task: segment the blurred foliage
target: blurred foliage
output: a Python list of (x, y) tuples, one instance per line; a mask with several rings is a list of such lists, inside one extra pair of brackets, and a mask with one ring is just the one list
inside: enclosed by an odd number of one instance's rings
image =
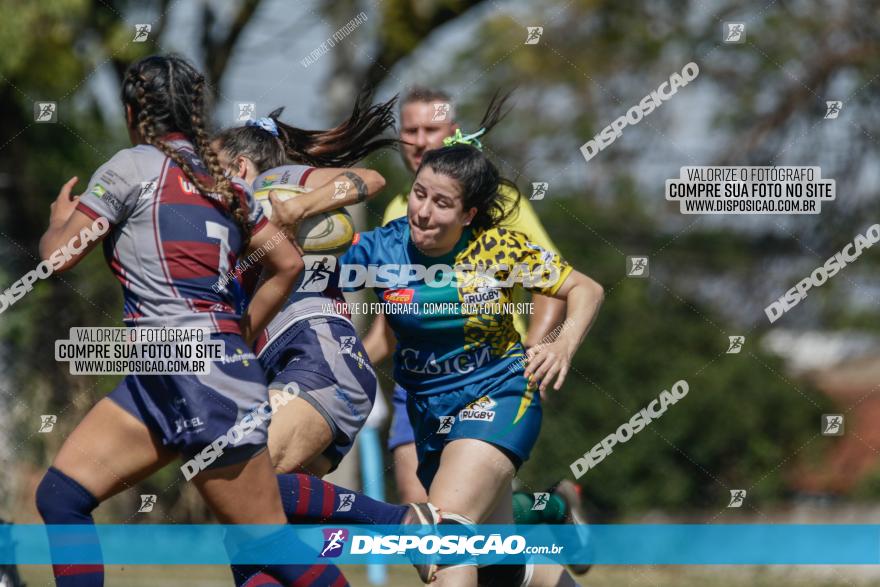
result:
[[(407, 84), (408, 58), (425, 48), (424, 72), (408, 72), (455, 91), (464, 128), (473, 127), (495, 89), (517, 87), (515, 109), (485, 142), (504, 174), (517, 180), (525, 193), (531, 181), (550, 181), (549, 196), (534, 206), (565, 257), (606, 286), (606, 302), (575, 362), (566, 387), (546, 404), (543, 435), (520, 476), (535, 491), (566, 475), (572, 462), (680, 378), (690, 382), (690, 394), (582, 478), (588, 497), (606, 512), (627, 513), (652, 509), (724, 508), (730, 488), (746, 487), (759, 505), (786, 497), (785, 472), (791, 458), (813, 458), (821, 443), (809, 444), (827, 402), (813, 390), (787, 379), (780, 361), (760, 351), (758, 341), (767, 328), (762, 307), (852, 238), (877, 207), (871, 172), (876, 169), (878, 18), (877, 3), (793, 1), (762, 6), (727, 0), (708, 6), (696, 0), (665, 0), (637, 4), (603, 0), (492, 2), (385, 0), (369, 13), (376, 38), (373, 47), (340, 44), (328, 85), (346, 77), (337, 113), (361, 82)], [(58, 188), (72, 174), (86, 175), (128, 142), (121, 121), (108, 121), (89, 81), (106, 62), (117, 76), (128, 61), (153, 51), (166, 21), (157, 20), (149, 43), (132, 43), (133, 25), (119, 16), (138, 9), (165, 15), (168, 2), (58, 0), (35, 3), (0, 0), (0, 103), (5, 117), (0, 129), (0, 276), (6, 284), (36, 265), (37, 244)], [(119, 324), (119, 288), (96, 253), (70, 273), (42, 282), (0, 318), (5, 375), (0, 396), (13, 415), (20, 460), (45, 465), (83, 413), (111, 388), (116, 378), (72, 377), (53, 358), (55, 340), (72, 326)], [(838, 200), (824, 205), (820, 217), (724, 218), (685, 217), (662, 199), (662, 178), (677, 176), (680, 165), (769, 163), (822, 165), (824, 176), (837, 179)], [(841, 303), (865, 280), (874, 285), (879, 256), (873, 250), (784, 319), (786, 327), (880, 329), (877, 305)], [(700, 64), (701, 76), (681, 92), (694, 111), (682, 113), (673, 99), (587, 164), (577, 148), (693, 58)], [(171, 466), (141, 485), (165, 496), (172, 519), (198, 521), (205, 513), (177, 482)], [(369, 205), (371, 223), (378, 224), (386, 200), (409, 186), (396, 154), (385, 152), (367, 161), (388, 177), (389, 190)], [(722, 22), (740, 20), (748, 23), (748, 43), (734, 46), (720, 43)], [(625, 255), (649, 254), (651, 278), (644, 280), (624, 278)], [(59, 124), (34, 124), (33, 101), (58, 100)], [(332, 23), (345, 24), (362, 6), (353, 1), (320, 6)], [(837, 125), (820, 122), (826, 95), (847, 101)], [(238, 2), (234, 40), (257, 10), (257, 1)], [(42, 413), (58, 413), (57, 435), (34, 434)], [(211, 34), (192, 32), (207, 47), (227, 48), (218, 25)], [(727, 335), (748, 335), (741, 354), (726, 355)], [(204, 60), (218, 83), (229, 53)], [(524, 45), (527, 25), (545, 27), (540, 44)], [(372, 57), (363, 65), (351, 56), (358, 50)], [(298, 11), (269, 16), (296, 19)], [(704, 140), (691, 145), (687, 132)]]

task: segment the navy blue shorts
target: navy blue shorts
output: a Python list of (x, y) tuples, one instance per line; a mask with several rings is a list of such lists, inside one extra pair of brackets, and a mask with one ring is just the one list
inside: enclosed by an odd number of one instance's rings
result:
[(512, 374), (470, 384), (458, 390), (428, 396), (410, 395), (407, 403), (410, 420), (414, 425), (418, 462), (417, 474), (424, 487), (428, 489), (439, 467), (441, 454), (446, 443), (460, 439), (478, 439), (493, 445), (501, 450), (517, 469), (527, 460), (539, 434), (542, 418), (540, 395), (522, 374)]
[[(229, 432), (247, 416), (262, 406), (269, 398), (264, 374), (255, 356), (238, 334), (211, 334), (211, 341), (225, 341), (225, 360), (213, 362), (208, 375), (127, 375), (108, 397), (143, 423), (160, 439), (163, 445), (181, 454), (187, 461), (223, 435), (237, 440), (238, 434), (229, 436)], [(247, 460), (265, 448), (267, 444), (269, 419), (267, 418), (236, 442), (232, 442), (223, 449), (222, 455), (205, 468), (224, 466)]]
[(352, 447), (356, 436), (363, 426), (372, 408), (378, 388), (377, 377), (360, 340), (351, 323), (343, 318), (321, 316), (302, 320), (292, 325), (261, 352), (260, 359), (268, 377), (270, 390), (283, 390), (289, 383), (296, 383), (301, 398), (309, 402), (324, 417), (334, 436), (333, 442), (323, 453), (335, 468)]
[(402, 387), (395, 383), (392, 398), (392, 419), (389, 432), (388, 445), (388, 450), (392, 451), (401, 446), (415, 442), (415, 434), (408, 414), (406, 405), (407, 401), (407, 391)]

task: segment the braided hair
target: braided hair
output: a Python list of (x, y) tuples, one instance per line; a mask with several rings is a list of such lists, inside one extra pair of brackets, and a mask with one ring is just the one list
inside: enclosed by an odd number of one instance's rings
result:
[[(191, 184), (204, 194), (214, 193), (219, 195), (227, 212), (237, 223), (242, 233), (243, 250), (247, 248), (251, 231), (248, 221), (248, 211), (223, 171), (216, 154), (210, 146), (210, 139), (206, 128), (206, 81), (204, 76), (185, 60), (175, 55), (161, 56), (156, 55), (144, 58), (132, 64), (126, 72), (122, 86), (122, 102), (130, 107), (136, 127), (145, 142), (155, 147), (177, 164)], [(162, 137), (172, 132), (180, 132), (194, 145), (196, 153), (208, 169), (213, 181), (205, 182), (195, 172), (187, 159)]]
[(387, 129), (395, 127), (394, 112), (397, 96), (383, 103), (372, 104), (372, 91), (365, 87), (359, 94), (351, 114), (347, 120), (335, 127), (327, 130), (305, 130), (285, 124), (279, 120), (284, 108), (275, 109), (268, 116), (274, 123), (277, 135), (258, 126), (247, 126), (228, 128), (216, 134), (213, 139), (218, 141), (221, 149), (232, 158), (243, 156), (251, 160), (260, 172), (292, 162), (317, 167), (350, 167), (373, 152), (388, 147), (395, 147), (399, 140), (391, 138), (379, 138)]

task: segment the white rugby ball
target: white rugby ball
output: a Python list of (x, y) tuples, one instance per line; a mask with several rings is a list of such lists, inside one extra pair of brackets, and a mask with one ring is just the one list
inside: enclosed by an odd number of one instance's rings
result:
[[(297, 236), (297, 240), (304, 252), (314, 254), (330, 254), (336, 256), (341, 255), (350, 247), (354, 234), (354, 225), (350, 214), (343, 208), (333, 211), (319, 214), (303, 220), (300, 224)], [(278, 184), (261, 188), (254, 193), (255, 199), (262, 207), (267, 217), (271, 220), (272, 216), (272, 207), (269, 197), (269, 192), (274, 191), (279, 200), (284, 201), (312, 190), (296, 185)]]

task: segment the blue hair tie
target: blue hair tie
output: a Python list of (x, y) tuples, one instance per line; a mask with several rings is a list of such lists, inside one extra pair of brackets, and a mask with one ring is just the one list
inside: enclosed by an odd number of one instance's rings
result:
[(279, 137), (277, 125), (274, 119), (266, 117), (262, 117), (254, 120), (247, 120), (244, 125), (250, 127), (258, 127), (268, 132), (274, 136)]

